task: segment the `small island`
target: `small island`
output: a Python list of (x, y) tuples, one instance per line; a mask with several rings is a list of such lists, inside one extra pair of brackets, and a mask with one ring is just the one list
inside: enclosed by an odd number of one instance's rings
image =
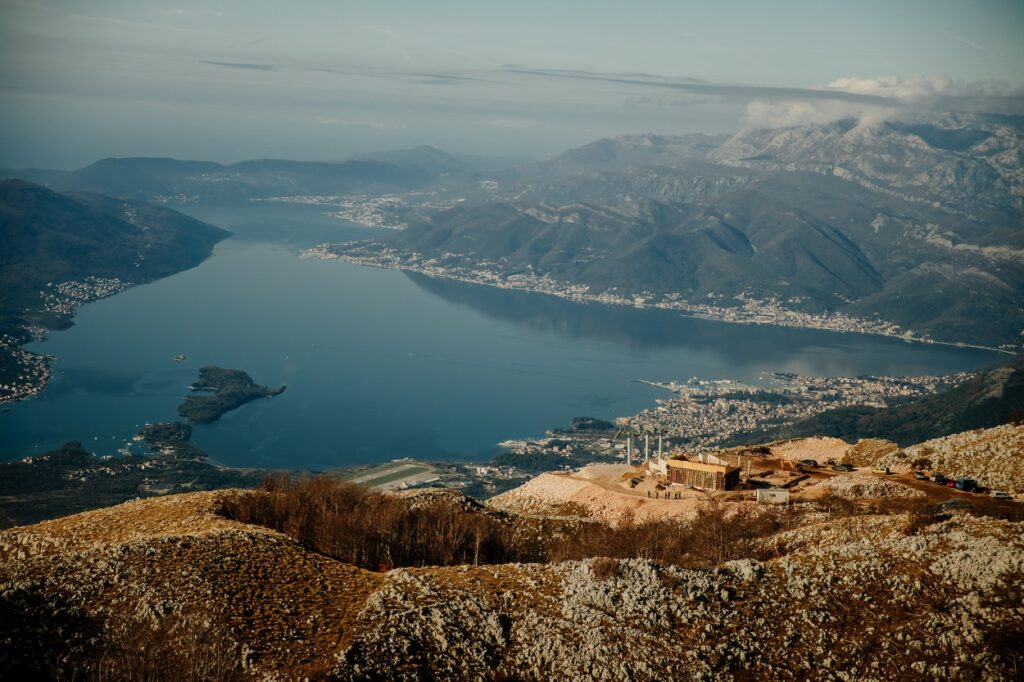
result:
[(277, 395), (283, 392), (286, 387), (272, 388), (258, 385), (243, 371), (212, 366), (207, 366), (199, 369), (199, 379), (188, 388), (194, 392), (204, 392), (204, 395), (188, 395), (178, 407), (178, 414), (192, 423), (208, 423), (216, 421), (224, 414), (248, 402), (259, 398)]

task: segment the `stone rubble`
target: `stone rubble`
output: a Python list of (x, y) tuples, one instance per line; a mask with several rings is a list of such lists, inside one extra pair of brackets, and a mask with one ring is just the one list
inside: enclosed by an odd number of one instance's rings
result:
[[(376, 574), (313, 553), (281, 534), (217, 517), (214, 494), (198, 493), (139, 501), (0, 533), (0, 599), (6, 612), (46, 630), (31, 637), (61, 643), (47, 654), (71, 659), (95, 644), (111, 614), (133, 611), (156, 621), (175, 613), (200, 612), (236, 641), (256, 679), (418, 679), (489, 680), (496, 678), (565, 680), (766, 679), (894, 680), (915, 671), (921, 678), (1002, 680), (1013, 674), (1007, 650), (994, 645), (1002, 635), (1024, 630), (1024, 608), (1018, 595), (1024, 576), (1024, 524), (954, 513), (909, 535), (905, 515), (810, 516), (803, 526), (771, 536), (754, 549), (757, 556), (704, 569), (688, 569), (641, 559), (591, 559), (558, 563), (406, 568)], [(97, 630), (47, 631), (57, 613), (70, 614)], [(0, 627), (0, 647), (19, 644), (11, 623)]]

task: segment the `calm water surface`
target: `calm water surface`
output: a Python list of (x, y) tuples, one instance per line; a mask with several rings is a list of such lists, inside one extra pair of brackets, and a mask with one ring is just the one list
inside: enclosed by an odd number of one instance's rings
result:
[[(646, 408), (663, 393), (635, 381), (700, 377), (752, 380), (769, 370), (831, 375), (944, 373), (989, 365), (1000, 358), (987, 352), (915, 345), (874, 337), (727, 324), (689, 319), (667, 311), (573, 304), (547, 296), (506, 291), (333, 262), (297, 258), (297, 249), (324, 241), (367, 237), (372, 231), (329, 218), (310, 208), (269, 205), (239, 208), (193, 208), (187, 212), (233, 231), (236, 236), (219, 244), (213, 257), (199, 267), (81, 308), (72, 329), (54, 334), (31, 349), (57, 356), (53, 381), (38, 398), (14, 405), (0, 416), (0, 457), (11, 458), (46, 451), (72, 439), (99, 453), (114, 453), (146, 422), (176, 419), (176, 408), (200, 366), (212, 364), (245, 370), (261, 385), (288, 385), (284, 395), (247, 404), (213, 424), (196, 426), (193, 440), (221, 463), (238, 466), (320, 469), (408, 456), (464, 458), (487, 455), (504, 438), (536, 436), (581, 414), (609, 418)], [(180, 352), (189, 356), (183, 364), (172, 360)]]

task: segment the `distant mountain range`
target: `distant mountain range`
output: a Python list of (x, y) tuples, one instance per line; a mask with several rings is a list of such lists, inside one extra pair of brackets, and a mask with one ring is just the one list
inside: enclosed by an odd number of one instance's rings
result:
[(389, 164), (403, 168), (413, 168), (418, 169), (432, 178), (436, 178), (448, 174), (457, 174), (470, 172), (474, 170), (474, 166), (469, 161), (449, 154), (431, 146), (422, 146), (411, 149), (407, 149), (363, 154), (352, 156), (350, 161), (370, 161)]
[(1024, 324), (1024, 117), (955, 115), (867, 124), (852, 120), (777, 129), (748, 129), (731, 136), (643, 134), (600, 140), (541, 162), (497, 169), (429, 147), (363, 155), (335, 163), (263, 160), (226, 164), (165, 159), (107, 159), (74, 172), (7, 171), (60, 190), (76, 189), (163, 202), (242, 203), (274, 197), (398, 194), (401, 202), (388, 208), (411, 228), (377, 240), (381, 245), (428, 259), (456, 255), (465, 263), (486, 261), (506, 274), (528, 271), (598, 293), (670, 295), (729, 308), (741, 297), (775, 301), (795, 311), (816, 315), (841, 313), (864, 320), (882, 320), (937, 340), (1020, 348)]
[(437, 214), (381, 242), (428, 258), (461, 253), (469, 260), (488, 261), (509, 273), (527, 270), (569, 283), (588, 285), (593, 292), (679, 294), (690, 301), (729, 301), (739, 294), (782, 301), (794, 309), (815, 313), (841, 312), (860, 318), (887, 320), (936, 339), (993, 345), (1020, 344), (1024, 320), (1024, 171), (1021, 121), (994, 116), (860, 127), (853, 121), (768, 131), (744, 131), (732, 137), (639, 135), (599, 141), (500, 178), (508, 184), (487, 201), (467, 203)]
[(976, 212), (982, 216), (1024, 208), (1024, 169), (1022, 165), (1024, 116), (949, 116), (906, 122), (888, 122), (862, 126), (851, 119), (824, 126), (806, 126), (777, 130), (746, 130), (735, 136), (708, 154), (710, 160), (726, 165), (746, 168), (812, 172), (836, 176), (880, 192), (915, 201), (922, 201), (955, 211)]
[(446, 173), (467, 170), (468, 166), (454, 157), (429, 147), (374, 155), (338, 162), (312, 162), (267, 159), (244, 161), (228, 165), (204, 161), (184, 161), (166, 158), (112, 158), (104, 159), (78, 170), (66, 172), (32, 169), (0, 171), (0, 175), (15, 177), (42, 184), (52, 189), (97, 192), (115, 196), (150, 201), (178, 203), (247, 203), (253, 199), (302, 195), (337, 195), (404, 191), (425, 186)]

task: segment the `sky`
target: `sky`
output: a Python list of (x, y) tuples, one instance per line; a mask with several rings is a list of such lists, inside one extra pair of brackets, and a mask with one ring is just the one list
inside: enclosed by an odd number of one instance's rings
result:
[(866, 121), (921, 114), (979, 110), (1024, 115), (1024, 0), (846, 2), (790, 0), (766, 2), (624, 2), (620, 0), (487, 2), (439, 1), (255, 0), (233, 2), (0, 0), (0, 167), (76, 168), (107, 156), (166, 156), (229, 162), (253, 158), (340, 160), (353, 154), (429, 144), (457, 154), (540, 158), (606, 136), (645, 132), (668, 134), (733, 132), (745, 126), (775, 127), (855, 116)]

